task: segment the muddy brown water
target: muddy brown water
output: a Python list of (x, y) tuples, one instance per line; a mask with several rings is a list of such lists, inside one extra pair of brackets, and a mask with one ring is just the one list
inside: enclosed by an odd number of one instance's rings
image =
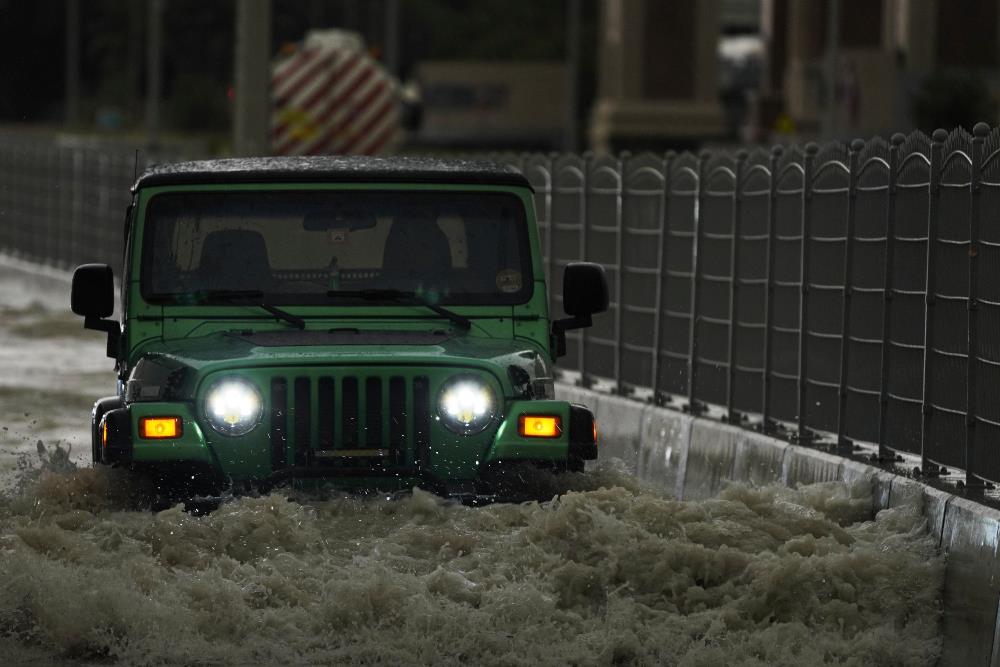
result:
[[(86, 403), (107, 392), (110, 373), (97, 335), (73, 331), (62, 309), (64, 282), (0, 273), (3, 316), (0, 326), (0, 447), (0, 660), (7, 664), (237, 665), (254, 664), (509, 665), (807, 665), (933, 665), (940, 653), (940, 600), (943, 561), (926, 532), (918, 500), (871, 515), (871, 490), (865, 482), (819, 484), (798, 489), (730, 487), (714, 500), (681, 503), (644, 487), (611, 460), (592, 472), (536, 479), (542, 502), (463, 507), (418, 490), (398, 497), (314, 495), (284, 489), (268, 496), (231, 499), (210, 515), (194, 516), (177, 507), (156, 512), (137, 507), (121, 474), (86, 468)], [(48, 335), (31, 335), (34, 326), (56, 321)]]

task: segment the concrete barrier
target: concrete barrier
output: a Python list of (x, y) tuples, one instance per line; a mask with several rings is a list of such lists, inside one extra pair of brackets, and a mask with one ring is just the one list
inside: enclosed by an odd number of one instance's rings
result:
[(601, 456), (620, 458), (635, 476), (683, 500), (694, 500), (712, 497), (731, 481), (760, 485), (779, 483), (790, 486), (826, 481), (852, 482), (862, 478), (871, 481), (873, 512), (915, 501), (921, 502), (929, 531), (947, 555), (943, 601), (944, 650), (940, 665), (1000, 667), (1000, 511), (862, 463), (789, 443), (752, 431), (617, 396), (602, 394), (579, 387), (557, 384), (558, 397), (589, 406), (597, 416)]

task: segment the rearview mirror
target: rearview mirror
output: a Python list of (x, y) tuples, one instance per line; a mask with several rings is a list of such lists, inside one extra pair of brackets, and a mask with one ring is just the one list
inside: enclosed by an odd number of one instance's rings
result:
[(114, 313), (114, 281), (112, 268), (105, 264), (88, 264), (78, 267), (74, 273), (71, 290), (71, 308), (74, 313), (84, 317), (84, 328), (106, 332), (108, 336), (107, 347), (107, 356), (117, 359), (121, 335), (121, 329), (118, 322), (105, 319)]
[(564, 270), (563, 285), (563, 308), (571, 317), (554, 321), (552, 327), (552, 346), (556, 357), (566, 355), (566, 331), (591, 326), (593, 314), (606, 311), (609, 305), (609, 294), (605, 273), (602, 265), (586, 262), (569, 263)]
[(346, 207), (337, 209), (311, 212), (303, 218), (303, 230), (308, 231), (325, 231), (333, 229), (344, 229), (355, 231), (374, 228), (377, 223), (376, 216), (371, 211), (361, 207)]

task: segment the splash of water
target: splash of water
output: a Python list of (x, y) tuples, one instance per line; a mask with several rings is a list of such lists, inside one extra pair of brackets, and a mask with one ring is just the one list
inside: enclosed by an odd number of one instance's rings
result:
[(60, 464), (57, 452), (18, 489), (0, 500), (0, 648), (15, 661), (202, 665), (268, 663), (579, 665), (640, 664), (716, 665), (933, 664), (940, 652), (939, 613), (942, 561), (926, 532), (918, 501), (871, 516), (871, 490), (866, 483), (813, 485), (799, 489), (732, 487), (708, 502), (679, 502), (652, 492), (613, 466), (594, 473), (553, 476), (544, 482), (558, 495), (550, 501), (468, 508), (417, 490), (401, 497), (315, 497), (281, 494), (234, 499), (207, 516), (193, 516), (176, 507), (159, 512), (134, 511), (114, 474)]

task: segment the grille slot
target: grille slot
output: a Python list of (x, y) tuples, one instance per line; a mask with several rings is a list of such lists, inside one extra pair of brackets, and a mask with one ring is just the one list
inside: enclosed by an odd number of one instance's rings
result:
[(311, 386), (310, 379), (306, 377), (296, 377), (294, 385), (294, 429), (295, 465), (307, 465), (310, 459), (311, 423)]
[(366, 381), (366, 398), (365, 403), (366, 421), (365, 425), (366, 429), (365, 442), (368, 448), (378, 448), (384, 445), (382, 417), (383, 413), (382, 396), (382, 383), (380, 377), (369, 377)]
[(333, 377), (321, 377), (318, 382), (317, 393), (318, 404), (317, 411), (318, 422), (317, 427), (317, 448), (324, 450), (333, 449), (335, 441), (335, 419), (337, 412), (335, 400), (335, 382)]
[(272, 470), (278, 470), (286, 467), (287, 426), (287, 381), (283, 378), (273, 378), (271, 385), (271, 428), (270, 432), (271, 458)]
[(414, 463), (419, 467), (426, 467), (428, 460), (428, 456), (430, 441), (430, 410), (429, 379), (425, 376), (419, 376), (414, 379), (413, 389), (414, 415)]
[(406, 383), (403, 377), (395, 376), (390, 378), (389, 387), (389, 445), (393, 453), (393, 462), (398, 465), (405, 464), (406, 448), (407, 415), (406, 404)]
[(354, 449), (358, 447), (358, 432), (359, 426), (358, 422), (359, 412), (358, 379), (354, 377), (345, 377), (342, 384), (342, 434), (343, 448)]

